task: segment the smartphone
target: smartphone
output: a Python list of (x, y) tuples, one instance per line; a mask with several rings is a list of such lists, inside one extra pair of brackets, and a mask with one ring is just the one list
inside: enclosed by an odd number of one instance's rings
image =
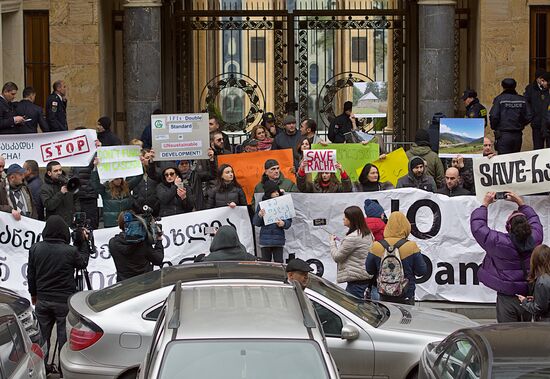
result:
[(183, 189), (184, 188), (184, 184), (181, 182), (176, 184), (179, 189)]
[(500, 200), (508, 198), (507, 197), (507, 192), (496, 192), (495, 197), (496, 200)]

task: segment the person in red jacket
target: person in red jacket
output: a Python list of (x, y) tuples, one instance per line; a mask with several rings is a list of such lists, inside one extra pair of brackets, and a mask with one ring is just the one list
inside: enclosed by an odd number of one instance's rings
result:
[(385, 219), (387, 220), (384, 210), (376, 200), (366, 199), (364, 203), (364, 208), (366, 217), (365, 218), (367, 225), (373, 234), (376, 242), (384, 239), (384, 232), (386, 225)]

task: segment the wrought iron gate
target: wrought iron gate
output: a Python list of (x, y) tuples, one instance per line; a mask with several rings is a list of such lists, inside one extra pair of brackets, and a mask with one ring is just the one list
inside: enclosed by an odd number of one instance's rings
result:
[(289, 0), (284, 3), (240, 0), (236, 2), (221, 0), (218, 2), (173, 2), (171, 12), (173, 19), (173, 57), (175, 112), (192, 112), (200, 110), (218, 111), (227, 130), (242, 130), (259, 123), (264, 112), (273, 112), (279, 121), (288, 113), (298, 112), (300, 119), (315, 118), (321, 130), (340, 111), (344, 101), (363, 95), (353, 88), (356, 83), (368, 83), (379, 103), (386, 101), (387, 125), (398, 141), (404, 136), (405, 90), (406, 82), (404, 77), (406, 50), (405, 36), (409, 2), (404, 0), (341, 2), (310, 0), (304, 4)]

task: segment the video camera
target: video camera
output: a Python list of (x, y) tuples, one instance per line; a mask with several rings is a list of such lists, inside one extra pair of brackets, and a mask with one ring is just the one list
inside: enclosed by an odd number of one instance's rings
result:
[(145, 222), (146, 227), (148, 232), (148, 242), (152, 244), (155, 243), (156, 238), (163, 235), (162, 224), (157, 222), (160, 221), (160, 217), (154, 217), (152, 213), (153, 209), (147, 205), (144, 205), (142, 209), (143, 209), (142, 217)]
[[(84, 246), (90, 254), (96, 251), (94, 240), (93, 231), (90, 227), (90, 220), (86, 218), (86, 212), (76, 212), (73, 216), (73, 221), (71, 227), (72, 231), (71, 236), (74, 246), (80, 250)], [(76, 286), (78, 291), (83, 291), (85, 282), (88, 290), (92, 289), (91, 283), (87, 269), (85, 268), (76, 270), (75, 276)], [(87, 234), (87, 238), (85, 237), (85, 233)]]

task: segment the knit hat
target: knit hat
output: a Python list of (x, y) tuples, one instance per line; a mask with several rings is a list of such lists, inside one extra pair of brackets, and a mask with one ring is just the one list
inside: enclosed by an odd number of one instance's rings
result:
[(419, 165), (425, 165), (425, 164), (424, 160), (420, 157), (414, 157), (410, 162), (410, 168), (412, 169)]
[(365, 213), (367, 217), (372, 217), (379, 218), (384, 214), (384, 210), (378, 202), (370, 199), (366, 199), (364, 202), (364, 207)]
[(343, 108), (344, 112), (352, 110), (353, 107), (353, 103), (350, 101), (346, 101), (344, 104)]
[(423, 143), (428, 145), (428, 147), (430, 143), (430, 139), (428, 131), (425, 129), (419, 129), (416, 131), (415, 142), (415, 143), (419, 145)]
[(281, 193), (280, 189), (277, 183), (271, 180), (267, 180), (263, 185), (264, 191), (263, 200), (266, 200), (271, 198), (271, 194), (275, 192)]
[(264, 169), (267, 170), (275, 166), (277, 166), (280, 164), (274, 159), (269, 159), (265, 161), (264, 165)]
[(503, 89), (515, 90), (517, 84), (515, 80), (512, 78), (506, 78), (502, 80), (501, 85)]
[(291, 115), (286, 115), (283, 121), (283, 125), (291, 124), (294, 123), (294, 124), (296, 123), (296, 119), (295, 117)]
[(106, 130), (109, 130), (111, 126), (111, 119), (108, 117), (104, 116), (100, 118), (99, 118), (97, 122)]

